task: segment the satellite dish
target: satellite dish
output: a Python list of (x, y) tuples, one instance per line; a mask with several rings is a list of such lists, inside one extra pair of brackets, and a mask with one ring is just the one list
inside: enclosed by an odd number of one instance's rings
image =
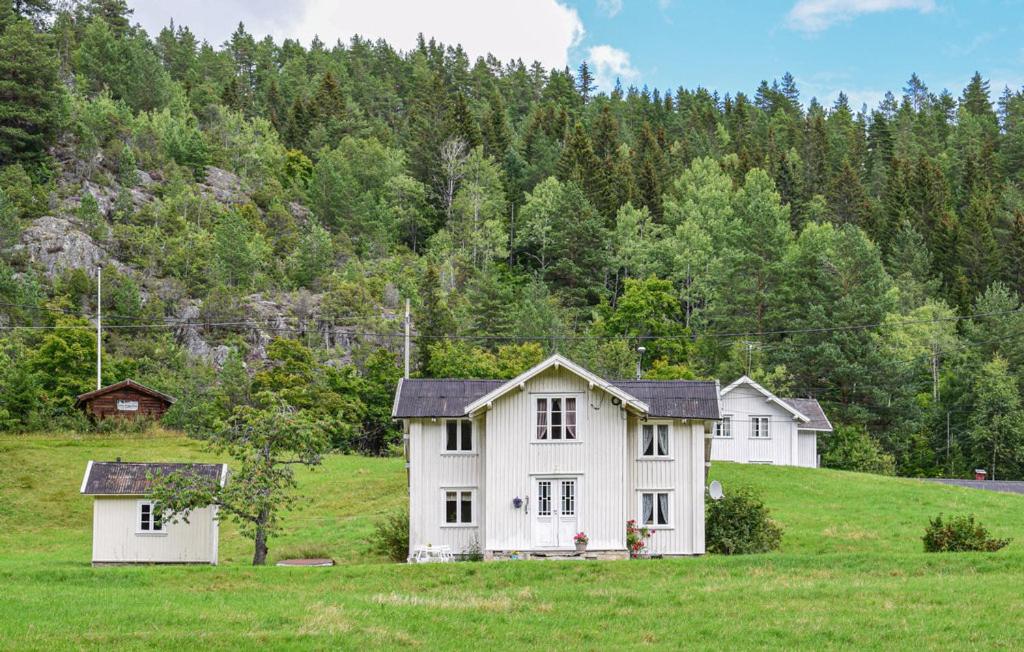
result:
[(721, 500), (724, 496), (722, 485), (719, 481), (716, 480), (711, 482), (708, 488), (708, 492), (711, 499), (716, 501)]

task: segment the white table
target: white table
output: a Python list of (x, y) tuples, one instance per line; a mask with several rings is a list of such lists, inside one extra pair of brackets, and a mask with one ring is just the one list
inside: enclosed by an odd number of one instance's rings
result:
[(449, 545), (440, 545), (438, 546), (418, 546), (408, 560), (411, 563), (433, 563), (450, 562), (454, 561), (454, 556)]

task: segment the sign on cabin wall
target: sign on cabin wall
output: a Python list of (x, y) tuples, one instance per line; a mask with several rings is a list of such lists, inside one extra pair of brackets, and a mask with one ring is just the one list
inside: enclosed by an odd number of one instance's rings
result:
[(117, 407), (118, 411), (138, 411), (139, 407), (139, 402), (136, 400), (117, 400)]

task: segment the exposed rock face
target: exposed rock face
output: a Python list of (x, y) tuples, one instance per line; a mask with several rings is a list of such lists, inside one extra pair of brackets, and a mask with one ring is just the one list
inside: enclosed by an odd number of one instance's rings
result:
[(119, 272), (124, 272), (127, 268), (120, 262), (112, 258), (86, 234), (81, 231), (69, 220), (51, 216), (45, 216), (35, 220), (23, 232), (20, 240), (21, 244), (15, 246), (13, 251), (27, 253), (29, 260), (43, 266), (48, 277), (53, 277), (68, 269), (94, 270), (100, 265), (116, 267)]
[(226, 204), (243, 204), (249, 202), (249, 197), (242, 181), (238, 176), (228, 171), (210, 165), (206, 170), (205, 181), (198, 186), (206, 194), (211, 196), (219, 202)]

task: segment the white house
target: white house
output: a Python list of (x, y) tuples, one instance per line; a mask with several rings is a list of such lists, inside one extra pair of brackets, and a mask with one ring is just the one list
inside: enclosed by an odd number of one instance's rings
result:
[(589, 537), (588, 556), (626, 557), (625, 523), (632, 518), (656, 532), (646, 543), (649, 553), (667, 555), (691, 555), (704, 553), (704, 510), (706, 447), (720, 413), (717, 382), (696, 381), (607, 381), (557, 354), (512, 380), (402, 379), (397, 391), (392, 415), (404, 425), (409, 475), (411, 552), (422, 546), (449, 546), (456, 554), (477, 548), (489, 559), (517, 552), (524, 556), (557, 556), (574, 548), (573, 535), (582, 531)]
[(816, 399), (779, 398), (747, 376), (743, 376), (721, 391), (722, 419), (714, 430), (711, 460), (812, 467), (818, 467), (817, 436), (819, 432), (831, 432), (833, 428)]
[(96, 565), (142, 563), (176, 563), (217, 564), (219, 531), (215, 506), (189, 511), (187, 523), (181, 520), (175, 523), (166, 522), (154, 509), (152, 501), (148, 496), (154, 478), (177, 471), (198, 475), (208, 481), (224, 486), (228, 473), (227, 464), (95, 462), (89, 461), (81, 487), (81, 494), (94, 497), (92, 563)]

